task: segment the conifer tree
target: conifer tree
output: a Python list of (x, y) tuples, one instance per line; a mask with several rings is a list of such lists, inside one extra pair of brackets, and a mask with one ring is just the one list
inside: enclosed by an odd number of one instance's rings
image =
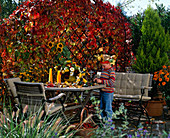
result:
[(169, 46), (169, 40), (168, 32), (166, 35), (164, 29), (161, 25), (161, 20), (157, 12), (149, 6), (148, 7), (145, 12), (145, 15), (141, 30), (142, 34), (141, 39), (139, 45), (139, 47), (137, 51), (136, 62), (133, 66), (133, 68), (136, 72), (145, 73), (152, 73), (162, 68), (163, 65), (168, 64), (168, 58), (167, 53), (170, 47)]

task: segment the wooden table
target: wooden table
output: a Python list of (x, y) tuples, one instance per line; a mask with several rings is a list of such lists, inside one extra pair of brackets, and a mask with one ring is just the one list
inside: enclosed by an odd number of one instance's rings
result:
[[(69, 92), (73, 93), (76, 97), (77, 101), (78, 99), (79, 107), (83, 107), (81, 108), (85, 107), (85, 106), (89, 100), (92, 92), (95, 90), (100, 89), (106, 87), (106, 85), (98, 85), (94, 86), (82, 87), (81, 88), (69, 87), (62, 88), (56, 87), (45, 87), (45, 90), (48, 92), (55, 92), (57, 91), (66, 92), (66, 96), (68, 91)], [(87, 96), (86, 96), (84, 101), (83, 102), (79, 96), (80, 93), (84, 94), (82, 93), (87, 92), (88, 92)]]

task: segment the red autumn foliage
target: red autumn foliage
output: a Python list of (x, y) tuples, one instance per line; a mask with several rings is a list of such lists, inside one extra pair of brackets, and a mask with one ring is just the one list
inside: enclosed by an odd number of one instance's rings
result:
[[(50, 1), (46, 0), (29, 0), (31, 1), (26, 1), (11, 14), (8, 19), (4, 19), (0, 26), (0, 44), (1, 42), (0, 52), (2, 59), (2, 72), (6, 72), (8, 74), (10, 71), (21, 72), (28, 70), (33, 65), (38, 68), (42, 72), (44, 79), (40, 81), (47, 81), (48, 76), (47, 71), (48, 67), (55, 67), (56, 62), (60, 62), (60, 59), (54, 56), (62, 54), (56, 52), (57, 45), (54, 45), (51, 49), (48, 45), (48, 42), (55, 42), (56, 44), (62, 42), (68, 49), (71, 53), (71, 58), (75, 61), (82, 67), (86, 67), (89, 69), (97, 69), (98, 65), (95, 61), (94, 55), (105, 53), (117, 56), (117, 65), (119, 65), (119, 71), (125, 71), (125, 67), (130, 65), (131, 57), (131, 44), (126, 42), (131, 40), (131, 31), (129, 27), (129, 24), (126, 19), (122, 14), (120, 9), (111, 5), (110, 3), (105, 3), (101, 0), (95, 0), (95, 4), (88, 0), (71, 0), (67, 1), (59, 0), (54, 0)], [(103, 51), (98, 49), (103, 47)]]

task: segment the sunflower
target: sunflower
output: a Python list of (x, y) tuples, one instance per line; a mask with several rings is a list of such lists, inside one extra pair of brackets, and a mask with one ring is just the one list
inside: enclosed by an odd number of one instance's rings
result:
[(60, 54), (63, 50), (63, 48), (61, 48), (57, 47), (57, 50)]
[(48, 47), (51, 48), (53, 47), (53, 42), (49, 41), (51, 42), (48, 42)]
[(63, 44), (62, 43), (58, 43), (57, 46), (57, 48), (61, 48), (62, 49), (63, 48)]

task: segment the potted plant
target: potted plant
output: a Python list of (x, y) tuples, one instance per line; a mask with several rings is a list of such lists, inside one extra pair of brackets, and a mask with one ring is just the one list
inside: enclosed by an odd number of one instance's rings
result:
[(170, 92), (169, 94), (170, 90), (170, 66), (168, 66), (164, 65), (161, 70), (154, 72), (153, 79), (153, 85), (152, 94), (151, 98), (152, 97), (151, 101), (148, 102), (147, 108), (149, 116), (161, 116), (163, 112), (163, 104), (167, 103), (165, 104), (170, 107)]
[(161, 70), (160, 70), (156, 72), (154, 72), (153, 80), (157, 87), (157, 93), (160, 92), (164, 95), (162, 96), (165, 97), (165, 102), (166, 100), (167, 106), (169, 106), (170, 108), (170, 66), (166, 65), (164, 65)]

